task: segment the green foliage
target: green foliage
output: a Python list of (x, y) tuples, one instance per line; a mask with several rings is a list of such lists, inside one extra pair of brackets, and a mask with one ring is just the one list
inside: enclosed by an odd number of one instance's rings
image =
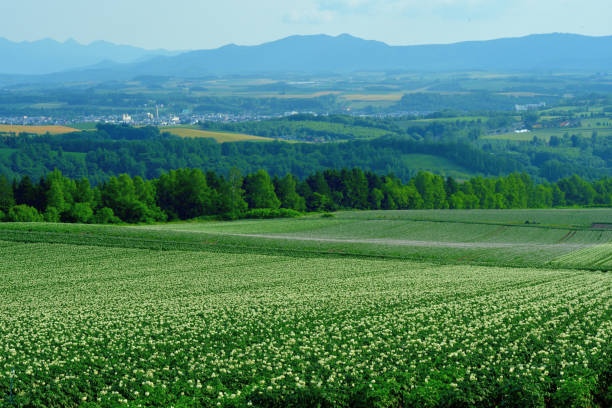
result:
[(527, 112), (526, 112), (521, 115), (521, 119), (523, 122), (524, 126), (528, 129), (532, 129), (534, 125), (538, 122), (539, 116), (537, 112), (533, 111), (529, 111)]
[(274, 186), (268, 174), (265, 170), (260, 170), (256, 173), (245, 177), (244, 182), (245, 198), (250, 209), (264, 208), (277, 209), (280, 207), (281, 203), (277, 197), (274, 190)]
[(248, 205), (244, 198), (245, 192), (243, 188), (243, 178), (239, 169), (234, 167), (230, 171), (228, 179), (226, 183), (221, 181), (219, 192), (220, 200), (220, 213), (230, 219), (237, 219), (247, 210)]
[(441, 176), (430, 174), (432, 173), (419, 172), (414, 180), (414, 184), (423, 201), (422, 208), (429, 209), (434, 208), (438, 209), (443, 208), (447, 208), (445, 185), (444, 180)]
[(0, 174), (0, 211), (7, 213), (15, 204), (13, 189), (8, 179), (4, 174)]
[(303, 214), (299, 212), (292, 209), (282, 208), (275, 209), (267, 208), (257, 208), (255, 209), (251, 209), (244, 213), (243, 216), (245, 218), (262, 219), (279, 218), (292, 218), (299, 217)]
[[(75, 179), (86, 177), (94, 184), (104, 183), (111, 175), (116, 177), (124, 173), (149, 179), (156, 178), (172, 169), (187, 167), (204, 171), (212, 170), (227, 177), (232, 167), (237, 167), (244, 173), (251, 173), (262, 168), (272, 175), (281, 177), (290, 172), (301, 179), (316, 171), (330, 167), (345, 168), (359, 167), (380, 173), (392, 172), (405, 181), (421, 169), (448, 171), (469, 175), (476, 173), (489, 174), (502, 174), (531, 169), (504, 153), (500, 153), (494, 158), (488, 153), (452, 138), (443, 141), (439, 139), (415, 140), (419, 135), (404, 135), (338, 143), (289, 143), (279, 142), (253, 143), (247, 142), (218, 144), (214, 141), (203, 139), (183, 139), (176, 137), (163, 137), (145, 140), (124, 138), (110, 139), (105, 133), (93, 132), (84, 132), (68, 136), (53, 136), (0, 138), (0, 149), (4, 147), (16, 150), (12, 155), (0, 156), (0, 169), (7, 168), (7, 176), (13, 177), (27, 175), (38, 179), (57, 168), (64, 174)], [(414, 131), (420, 131), (423, 126), (417, 126)]]
[(56, 208), (52, 206), (48, 206), (45, 211), (43, 216), (45, 221), (48, 222), (56, 223), (61, 221), (61, 216), (60, 211)]
[(166, 220), (167, 216), (155, 203), (155, 198), (154, 187), (150, 181), (144, 181), (138, 177), (133, 179), (124, 174), (118, 178), (112, 177), (100, 187), (100, 206), (113, 209), (114, 214), (122, 220), (129, 223), (147, 223)]
[(216, 122), (208, 122), (200, 123), (200, 127), (205, 130), (226, 131), (237, 133), (244, 133), (263, 137), (289, 139), (309, 141), (329, 141), (379, 137), (400, 132), (399, 128), (391, 124), (366, 118), (355, 118), (348, 116), (335, 115), (325, 116), (317, 116), (305, 114), (300, 114), (278, 119), (259, 121), (226, 123)]
[(56, 209), (60, 214), (70, 208), (70, 204), (65, 202), (63, 188), (60, 181), (56, 181), (51, 183), (47, 192), (46, 200), (48, 207), (52, 207)]
[(42, 215), (40, 215), (36, 208), (28, 206), (24, 204), (20, 204), (13, 207), (9, 210), (6, 220), (10, 222), (41, 222), (44, 220)]
[(484, 91), (477, 91), (469, 93), (461, 93), (446, 95), (438, 93), (409, 93), (404, 95), (398, 105), (402, 109), (408, 111), (434, 112), (446, 109), (451, 109), (464, 112), (475, 111), (485, 112), (490, 111), (513, 111), (516, 104), (521, 104), (538, 103), (544, 100), (550, 102), (558, 100), (556, 97), (522, 97), (518, 98), (510, 95), (502, 95), (494, 92)]
[(113, 210), (107, 207), (104, 207), (97, 210), (93, 217), (93, 222), (97, 224), (116, 224), (122, 222), (119, 218), (115, 216)]
[(312, 174), (301, 182), (291, 174), (272, 180), (264, 169), (243, 178), (239, 170), (234, 167), (227, 178), (210, 171), (205, 174), (198, 169), (170, 170), (154, 180), (145, 180), (138, 176), (133, 178), (126, 174), (112, 178), (92, 189), (87, 179), (73, 180), (64, 176), (57, 170), (49, 174), (34, 186), (26, 176), (12, 185), (5, 176), (0, 182), (6, 191), (4, 212), (7, 216), (15, 204), (35, 208), (49, 222), (151, 223), (170, 220), (181, 220), (206, 217), (213, 218), (237, 219), (243, 217), (248, 209), (282, 209), (293, 210), (299, 213), (307, 211), (326, 212), (342, 209), (400, 210), (407, 209), (488, 209), (549, 208), (563, 206), (612, 206), (612, 179), (605, 178), (590, 183), (575, 175), (552, 184), (536, 184), (526, 173), (513, 173), (505, 177), (491, 178), (477, 177), (461, 182), (426, 172), (420, 172), (406, 183), (393, 176), (382, 176), (356, 168), (338, 170), (330, 169)]
[(589, 408), (594, 406), (593, 396), (596, 391), (595, 389), (596, 381), (586, 372), (581, 375), (578, 375), (573, 378), (569, 378), (557, 387), (557, 389), (552, 396), (551, 401), (553, 406), (573, 408)]
[(206, 176), (199, 169), (182, 169), (170, 171), (168, 174), (163, 174), (155, 183), (157, 194), (157, 202), (162, 210), (168, 214), (169, 219), (185, 219), (196, 218), (204, 215), (209, 214), (213, 211), (212, 192), (207, 183)]
[(302, 212), (306, 210), (306, 203), (304, 197), (300, 196), (296, 191), (297, 181), (293, 175), (287, 174), (286, 176), (280, 179), (275, 178), (274, 181), (275, 191), (277, 196), (281, 203), (281, 207), (295, 210), (299, 212)]
[(93, 217), (93, 211), (89, 203), (78, 202), (73, 205), (67, 213), (64, 219), (68, 222), (77, 223), (88, 223), (92, 221)]
[[(156, 178), (172, 169), (188, 167), (215, 171), (227, 177), (232, 166), (247, 174), (263, 168), (272, 176), (281, 177), (290, 172), (300, 179), (331, 166), (342, 168), (357, 167), (379, 173), (392, 173), (405, 182), (419, 171), (428, 171), (463, 179), (475, 175), (505, 175), (515, 172), (526, 172), (533, 177), (542, 177), (551, 182), (577, 174), (582, 178), (591, 180), (612, 174), (612, 138), (600, 131), (593, 138), (593, 127), (559, 129), (557, 118), (549, 125), (555, 128), (538, 129), (524, 141), (503, 140), (506, 136), (497, 132), (512, 131), (514, 116), (510, 114), (489, 113), (476, 117), (462, 117), (455, 113), (444, 112), (430, 115), (428, 119), (402, 118), (373, 119), (339, 115), (296, 115), (284, 118), (242, 123), (208, 123), (207, 127), (282, 137), (324, 140), (347, 140), (342, 142), (314, 143), (286, 143), (282, 142), (218, 144), (210, 140), (181, 138), (159, 133), (155, 128), (101, 125), (96, 130), (66, 135), (0, 137), (0, 171), (10, 177), (29, 175), (34, 180), (57, 168), (73, 179), (88, 178), (94, 185), (124, 173), (149, 179)], [(588, 126), (597, 126), (597, 122), (588, 122)], [(565, 112), (560, 117), (569, 118), (569, 113)], [(502, 96), (514, 100), (516, 104), (516, 97)]]

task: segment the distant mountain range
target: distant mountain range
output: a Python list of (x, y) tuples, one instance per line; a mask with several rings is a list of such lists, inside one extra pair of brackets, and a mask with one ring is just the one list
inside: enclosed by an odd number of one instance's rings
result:
[(345, 34), (333, 37), (326, 35), (294, 36), (255, 46), (228, 45), (212, 50), (201, 50), (180, 53), (162, 50), (149, 51), (133, 47), (97, 42), (87, 45), (81, 45), (73, 41), (63, 43), (47, 40), (31, 43), (14, 43), (0, 39), (0, 56), (10, 64), (0, 66), (2, 72), (18, 74), (46, 74), (37, 78), (20, 76), (20, 80), (69, 81), (127, 79), (142, 75), (185, 77), (199, 77), (212, 75), (301, 73), (312, 74), (370, 71), (454, 72), (471, 70), (505, 72), (514, 71), (532, 71), (563, 72), (567, 71), (612, 72), (612, 36), (598, 37), (555, 33), (482, 41), (465, 42), (441, 45), (391, 46), (382, 42), (365, 40)]
[(118, 63), (134, 63), (162, 55), (167, 56), (180, 54), (180, 52), (163, 50), (147, 50), (133, 46), (119, 45), (103, 41), (97, 41), (87, 45), (83, 45), (71, 39), (64, 42), (60, 42), (50, 39), (46, 39), (30, 42), (13, 42), (0, 37), (0, 53), (1, 59), (4, 63), (0, 65), (0, 73), (5, 74), (28, 75), (40, 75), (86, 67), (105, 62), (113, 64)]

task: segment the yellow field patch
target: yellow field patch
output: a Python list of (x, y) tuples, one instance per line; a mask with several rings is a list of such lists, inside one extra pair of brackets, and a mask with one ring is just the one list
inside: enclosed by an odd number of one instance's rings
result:
[(224, 132), (218, 132), (196, 129), (176, 127), (170, 127), (168, 128), (164, 127), (159, 129), (162, 133), (167, 132), (185, 138), (212, 138), (221, 143), (228, 142), (251, 141), (271, 141), (275, 139), (249, 135)]
[(48, 126), (34, 126), (12, 125), (0, 125), (0, 133), (26, 133), (42, 135), (47, 133), (52, 134), (59, 134), (77, 132), (80, 130), (63, 126), (50, 125)]

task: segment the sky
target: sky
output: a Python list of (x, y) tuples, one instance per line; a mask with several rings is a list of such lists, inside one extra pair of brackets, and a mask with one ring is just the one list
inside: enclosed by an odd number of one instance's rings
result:
[(405, 45), (455, 42), (520, 36), (537, 33), (565, 32), (599, 36), (612, 34), (612, 4), (608, 0), (247, 0), (45, 0), (0, 0), (0, 13), (3, 17), (0, 27), (0, 36), (13, 41), (31, 41), (48, 37), (62, 42), (70, 38), (82, 43), (101, 40), (153, 49), (161, 48), (178, 50), (215, 48), (227, 44), (252, 45), (275, 40), (292, 35), (321, 34), (337, 35), (344, 33), (367, 39), (383, 41), (392, 45)]

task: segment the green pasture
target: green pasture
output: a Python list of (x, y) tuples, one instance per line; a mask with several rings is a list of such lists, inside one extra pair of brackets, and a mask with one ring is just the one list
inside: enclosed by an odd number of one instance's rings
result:
[(580, 128), (564, 128), (542, 129), (536, 129), (526, 133), (517, 133), (495, 134), (483, 136), (482, 139), (500, 140), (531, 141), (535, 137), (542, 140), (549, 141), (552, 136), (556, 136), (561, 138), (566, 134), (571, 135), (576, 135), (587, 138), (591, 138), (593, 131), (597, 131), (598, 136), (612, 136), (612, 128), (587, 128), (584, 127)]

